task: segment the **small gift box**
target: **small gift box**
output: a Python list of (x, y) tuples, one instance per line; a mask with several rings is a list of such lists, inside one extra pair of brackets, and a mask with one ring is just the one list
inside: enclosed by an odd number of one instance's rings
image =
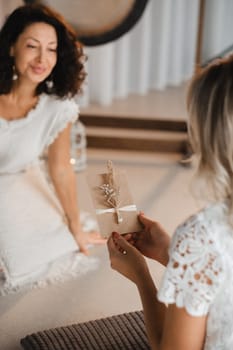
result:
[(101, 235), (108, 238), (114, 230), (122, 234), (130, 232), (136, 232), (142, 229), (140, 222), (138, 220), (138, 212), (131, 195), (128, 184), (125, 171), (121, 171), (114, 169), (112, 161), (108, 161), (107, 166), (108, 173), (98, 174), (88, 174), (88, 183), (91, 191), (91, 195), (95, 208)]

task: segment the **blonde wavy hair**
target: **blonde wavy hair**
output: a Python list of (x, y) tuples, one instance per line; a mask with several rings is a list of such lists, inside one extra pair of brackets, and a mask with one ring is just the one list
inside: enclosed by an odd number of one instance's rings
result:
[(216, 201), (223, 201), (228, 199), (230, 213), (233, 214), (233, 55), (225, 59), (219, 60), (207, 67), (199, 71), (193, 78), (189, 87), (187, 99), (187, 104), (189, 115), (188, 131), (191, 144), (194, 152), (197, 156), (197, 177), (206, 185), (201, 188), (207, 189), (208, 197)]

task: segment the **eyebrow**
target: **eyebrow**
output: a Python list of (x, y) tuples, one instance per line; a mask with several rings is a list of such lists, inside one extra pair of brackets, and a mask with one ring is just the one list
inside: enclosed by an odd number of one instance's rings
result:
[[(37, 39), (33, 37), (29, 36), (27, 37), (26, 38), (26, 39), (30, 39), (35, 41), (39, 43), (41, 42)], [(57, 41), (51, 41), (53, 42), (49, 42), (48, 44), (57, 44)]]

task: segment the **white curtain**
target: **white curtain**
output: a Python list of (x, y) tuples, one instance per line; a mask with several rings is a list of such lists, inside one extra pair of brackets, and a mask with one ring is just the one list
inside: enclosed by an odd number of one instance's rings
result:
[(206, 0), (205, 17), (203, 38), (202, 55), (202, 62), (205, 62), (209, 60), (218, 55), (229, 47), (233, 45), (233, 24), (232, 20), (233, 16), (233, 0)]
[(122, 98), (127, 97), (130, 93), (145, 94), (152, 89), (162, 90), (169, 85), (175, 86), (180, 84), (191, 76), (194, 68), (199, 7), (199, 0), (149, 0), (147, 7), (142, 17), (133, 29), (122, 37), (114, 42), (99, 46), (86, 48), (86, 53), (88, 57), (87, 67), (88, 75), (88, 80), (82, 100), (83, 105), (87, 105), (91, 102), (98, 102), (99, 104), (106, 105), (110, 104), (114, 98)]

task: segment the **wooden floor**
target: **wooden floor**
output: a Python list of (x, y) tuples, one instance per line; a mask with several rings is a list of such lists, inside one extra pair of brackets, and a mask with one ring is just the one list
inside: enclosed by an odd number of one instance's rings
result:
[(134, 119), (158, 119), (180, 121), (186, 121), (187, 117), (186, 106), (186, 102), (187, 82), (177, 87), (169, 87), (163, 91), (153, 90), (144, 95), (132, 94), (125, 98), (119, 98), (114, 100), (112, 104), (104, 106), (102, 106), (97, 103), (93, 102), (88, 106), (81, 109), (82, 114), (86, 115), (109, 116), (126, 117)]
[(106, 106), (102, 106), (96, 103), (92, 103), (87, 107), (81, 109), (80, 119), (86, 127), (87, 143), (89, 148), (119, 149), (160, 152), (172, 152), (185, 153), (187, 148), (187, 133), (186, 122), (187, 116), (185, 104), (186, 84), (176, 87), (170, 87), (163, 91), (152, 91), (145, 95), (131, 95), (123, 99), (115, 99), (111, 105)]

